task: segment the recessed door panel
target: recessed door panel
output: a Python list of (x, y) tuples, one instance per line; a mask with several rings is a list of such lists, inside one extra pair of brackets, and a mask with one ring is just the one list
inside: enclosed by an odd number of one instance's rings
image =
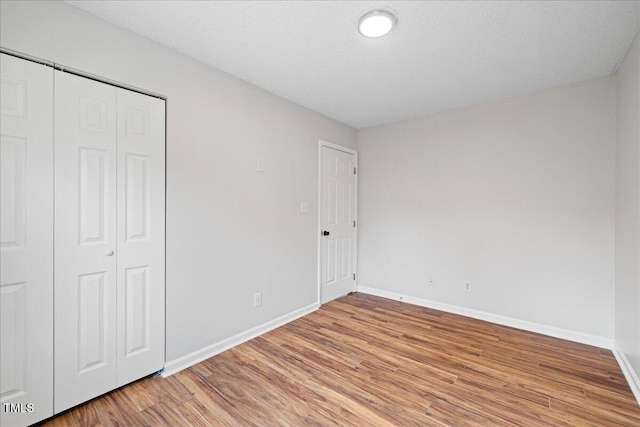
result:
[(27, 81), (21, 79), (6, 77), (3, 76), (0, 80), (1, 82), (0, 97), (1, 113), (6, 116), (22, 117), (23, 119), (26, 115), (26, 97)]
[(350, 236), (341, 238), (341, 249), (340, 247), (341, 263), (340, 261), (341, 270), (340, 279), (344, 280), (351, 279), (351, 267), (352, 265), (351, 260), (352, 250), (351, 252), (352, 244), (352, 240)]
[(327, 241), (327, 253), (325, 267), (326, 265), (326, 283), (331, 284), (335, 283), (337, 279), (338, 257), (338, 246), (336, 238), (328, 238)]
[(149, 270), (148, 266), (127, 268), (125, 275), (126, 279), (125, 287), (126, 291), (125, 302), (125, 358), (133, 356), (138, 353), (148, 350), (149, 336)]
[(108, 209), (107, 190), (109, 185), (106, 181), (109, 165), (106, 164), (108, 151), (84, 147), (79, 147), (79, 177), (78, 181), (79, 193), (79, 228), (80, 244), (105, 243)]
[(150, 139), (150, 129), (149, 131), (150, 118), (149, 111), (131, 107), (127, 107), (125, 111), (126, 116), (125, 131), (127, 138), (136, 139), (145, 141)]
[(26, 190), (27, 186), (26, 167), (26, 138), (22, 138), (3, 134), (0, 137), (0, 168), (1, 172), (0, 181), (0, 216), (2, 220), (0, 226), (0, 246), (4, 249), (24, 247), (26, 235), (26, 207), (27, 199)]
[(347, 223), (349, 219), (348, 211), (349, 209), (350, 197), (348, 188), (350, 183), (343, 181), (339, 183), (339, 187), (338, 198), (339, 202), (337, 203), (338, 209), (338, 213), (339, 223), (343, 224)]
[(321, 231), (329, 233), (321, 235), (321, 302), (325, 303), (355, 290), (355, 279), (353, 275), (355, 268), (355, 173), (354, 169), (355, 161), (355, 154), (326, 146), (321, 146), (321, 215)]
[(27, 374), (26, 356), (27, 352), (27, 328), (26, 282), (0, 285), (0, 333), (2, 345), (0, 350), (2, 363), (0, 398), (6, 400), (17, 398), (26, 394)]
[(107, 119), (108, 121), (107, 112), (107, 102), (98, 99), (94, 99), (80, 95), (79, 98), (79, 128), (86, 131), (103, 133), (107, 133)]
[(149, 227), (150, 211), (149, 213), (150, 195), (149, 188), (150, 184), (149, 165), (149, 157), (145, 155), (127, 153), (125, 156), (125, 175), (126, 183), (125, 187), (126, 195), (125, 199), (126, 205), (126, 216), (125, 220), (126, 240), (142, 239), (146, 239)]
[[(53, 415), (53, 70), (45, 66), (0, 53), (0, 113), (0, 376), (0, 426), (24, 426), (32, 424)], [(10, 408), (27, 408), (28, 403), (32, 405), (33, 411), (15, 411)]]
[(105, 356), (107, 331), (108, 325), (106, 321), (109, 309), (106, 296), (106, 285), (107, 280), (105, 271), (78, 276), (78, 343), (79, 361), (78, 374), (82, 375), (93, 369), (98, 368), (105, 364)]
[(327, 207), (326, 214), (326, 225), (336, 225), (338, 221), (338, 211), (339, 207), (338, 205), (339, 195), (338, 191), (339, 187), (339, 183), (335, 180), (328, 179), (326, 182), (326, 201)]

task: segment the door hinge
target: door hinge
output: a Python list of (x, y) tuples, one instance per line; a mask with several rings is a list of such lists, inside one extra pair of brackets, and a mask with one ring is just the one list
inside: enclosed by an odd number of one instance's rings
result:
[(356, 227), (356, 220), (353, 221), (353, 226)]
[(356, 275), (357, 274), (353, 273), (353, 280), (356, 280)]
[(355, 176), (357, 172), (357, 168), (355, 167), (354, 167), (354, 174)]

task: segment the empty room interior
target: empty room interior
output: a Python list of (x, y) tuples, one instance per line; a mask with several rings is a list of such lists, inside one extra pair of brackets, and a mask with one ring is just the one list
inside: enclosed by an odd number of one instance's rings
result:
[(4, 1), (0, 3), (1, 92), (0, 423), (3, 427), (48, 426), (640, 426), (640, 1)]

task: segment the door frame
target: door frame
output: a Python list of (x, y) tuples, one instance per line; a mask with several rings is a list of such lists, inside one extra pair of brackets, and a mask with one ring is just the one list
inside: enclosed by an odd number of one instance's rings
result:
[(354, 218), (356, 225), (354, 232), (354, 252), (353, 260), (354, 264), (353, 269), (356, 279), (353, 286), (352, 292), (357, 291), (359, 277), (358, 272), (358, 230), (359, 226), (358, 221), (358, 178), (359, 176), (358, 151), (354, 149), (319, 139), (318, 150), (318, 183), (317, 226), (317, 289), (317, 302), (318, 306), (322, 306), (322, 284), (321, 280), (322, 258), (322, 187), (322, 148), (325, 147), (340, 151), (354, 155), (354, 164), (356, 168), (355, 179), (354, 212)]

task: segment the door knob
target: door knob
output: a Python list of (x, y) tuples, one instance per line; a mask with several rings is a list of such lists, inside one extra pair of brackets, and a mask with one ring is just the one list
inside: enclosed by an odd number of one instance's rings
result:
[(323, 230), (323, 236), (327, 236), (330, 235), (330, 232), (325, 230), (324, 232)]
[(106, 256), (112, 256), (114, 255), (114, 251), (112, 250), (107, 250), (105, 253)]

